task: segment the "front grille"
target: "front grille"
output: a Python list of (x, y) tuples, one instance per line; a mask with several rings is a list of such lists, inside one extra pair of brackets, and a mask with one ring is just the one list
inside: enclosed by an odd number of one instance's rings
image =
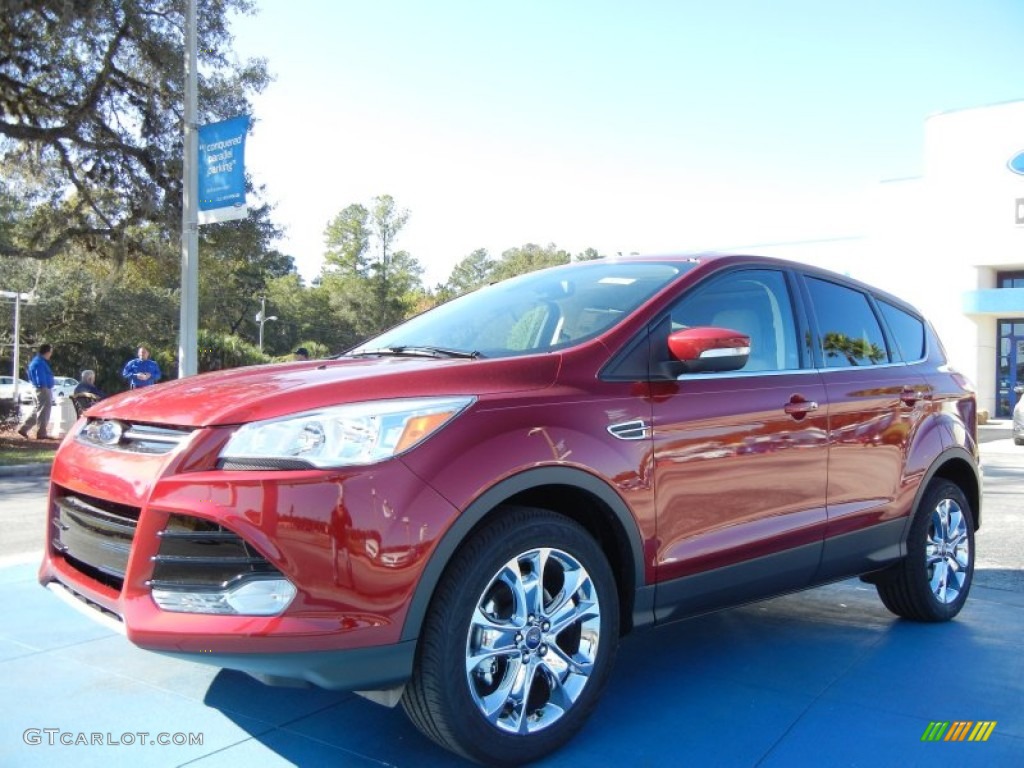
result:
[(248, 543), (235, 533), (207, 520), (183, 515), (171, 515), (166, 528), (159, 533), (160, 541), (158, 554), (153, 557), (154, 571), (149, 585), (155, 589), (185, 590), (199, 588), (222, 588), (242, 578), (257, 575), (280, 575), (279, 571)]
[(140, 513), (139, 508), (66, 492), (55, 496), (56, 513), (51, 520), (55, 530), (51, 538), (52, 547), (64, 556), (68, 563), (88, 576), (116, 590), (121, 589)]
[(187, 428), (170, 427), (91, 418), (76, 436), (76, 440), (90, 446), (115, 451), (158, 455), (171, 452), (187, 440), (194, 430)]

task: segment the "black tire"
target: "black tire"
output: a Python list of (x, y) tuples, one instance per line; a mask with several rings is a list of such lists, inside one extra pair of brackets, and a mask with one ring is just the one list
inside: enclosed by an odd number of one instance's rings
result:
[(1024, 438), (1014, 438), (1014, 441), (1015, 445), (1020, 446), (1024, 446)]
[[(564, 745), (586, 721), (607, 682), (618, 644), (619, 612), (617, 589), (607, 559), (592, 537), (574, 521), (544, 510), (508, 506), (496, 519), (473, 535), (448, 566), (434, 596), (422, 630), (413, 674), (401, 700), (408, 717), (422, 732), (442, 746), (474, 761), (493, 766), (513, 766), (536, 760)], [(542, 574), (539, 607), (530, 601), (532, 581), (538, 571)], [(529, 685), (516, 686), (516, 672), (526, 669)]]
[(963, 491), (949, 480), (937, 479), (931, 482), (922, 496), (912, 521), (907, 543), (907, 555), (898, 565), (877, 579), (876, 588), (884, 605), (895, 614), (907, 619), (924, 622), (938, 622), (950, 620), (960, 612), (967, 598), (972, 583), (975, 557), (974, 542), (974, 513)]

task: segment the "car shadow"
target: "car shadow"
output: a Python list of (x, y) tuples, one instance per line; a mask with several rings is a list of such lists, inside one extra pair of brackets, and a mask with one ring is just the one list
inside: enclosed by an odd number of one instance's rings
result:
[[(956, 621), (943, 624), (918, 624), (896, 618), (881, 605), (872, 586), (853, 580), (719, 612), (632, 634), (622, 642), (609, 685), (580, 734), (539, 766), (662, 765), (676, 761), (684, 744), (687, 765), (755, 765), (772, 752), (780, 741), (805, 738), (793, 728), (824, 702), (884, 710), (878, 728), (904, 728), (912, 745), (929, 720), (946, 714), (919, 710), (922, 699), (912, 693), (929, 684), (930, 667), (920, 660), (951, 654), (975, 661), (950, 670), (948, 684), (962, 694), (963, 701), (985, 701), (985, 674), (970, 678), (993, 663), (987, 629), (995, 612), (1007, 608), (996, 601), (972, 598)], [(286, 761), (301, 766), (328, 759), (344, 765), (449, 766), (468, 764), (422, 737), (398, 708), (388, 709), (349, 693), (269, 688), (254, 696), (253, 681), (241, 673), (224, 671), (214, 679), (204, 701), (249, 729), (252, 737)], [(820, 743), (820, 733), (808, 733), (808, 747), (823, 761), (857, 759)], [(1011, 577), (978, 569), (979, 583)], [(871, 722), (864, 722), (865, 756), (870, 758)], [(879, 708), (878, 686), (884, 686), (886, 697)]]

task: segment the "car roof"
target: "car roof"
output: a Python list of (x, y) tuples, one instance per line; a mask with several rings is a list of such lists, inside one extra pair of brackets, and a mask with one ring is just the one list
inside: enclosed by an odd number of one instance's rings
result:
[(752, 265), (761, 265), (778, 269), (790, 269), (853, 286), (916, 314), (920, 314), (919, 310), (904, 299), (874, 285), (814, 264), (772, 256), (747, 254), (728, 252), (706, 251), (705, 252), (654, 254), (633, 254), (610, 257), (608, 261), (623, 261), (702, 264), (729, 263)]

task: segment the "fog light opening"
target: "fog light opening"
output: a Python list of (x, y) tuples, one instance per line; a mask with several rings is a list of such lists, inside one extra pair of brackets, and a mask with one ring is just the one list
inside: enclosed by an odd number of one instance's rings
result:
[(296, 587), (284, 578), (271, 579), (248, 579), (222, 590), (177, 589), (157, 588), (152, 589), (153, 599), (162, 610), (173, 612), (254, 616), (273, 616), (282, 613), (289, 605), (297, 593)]

